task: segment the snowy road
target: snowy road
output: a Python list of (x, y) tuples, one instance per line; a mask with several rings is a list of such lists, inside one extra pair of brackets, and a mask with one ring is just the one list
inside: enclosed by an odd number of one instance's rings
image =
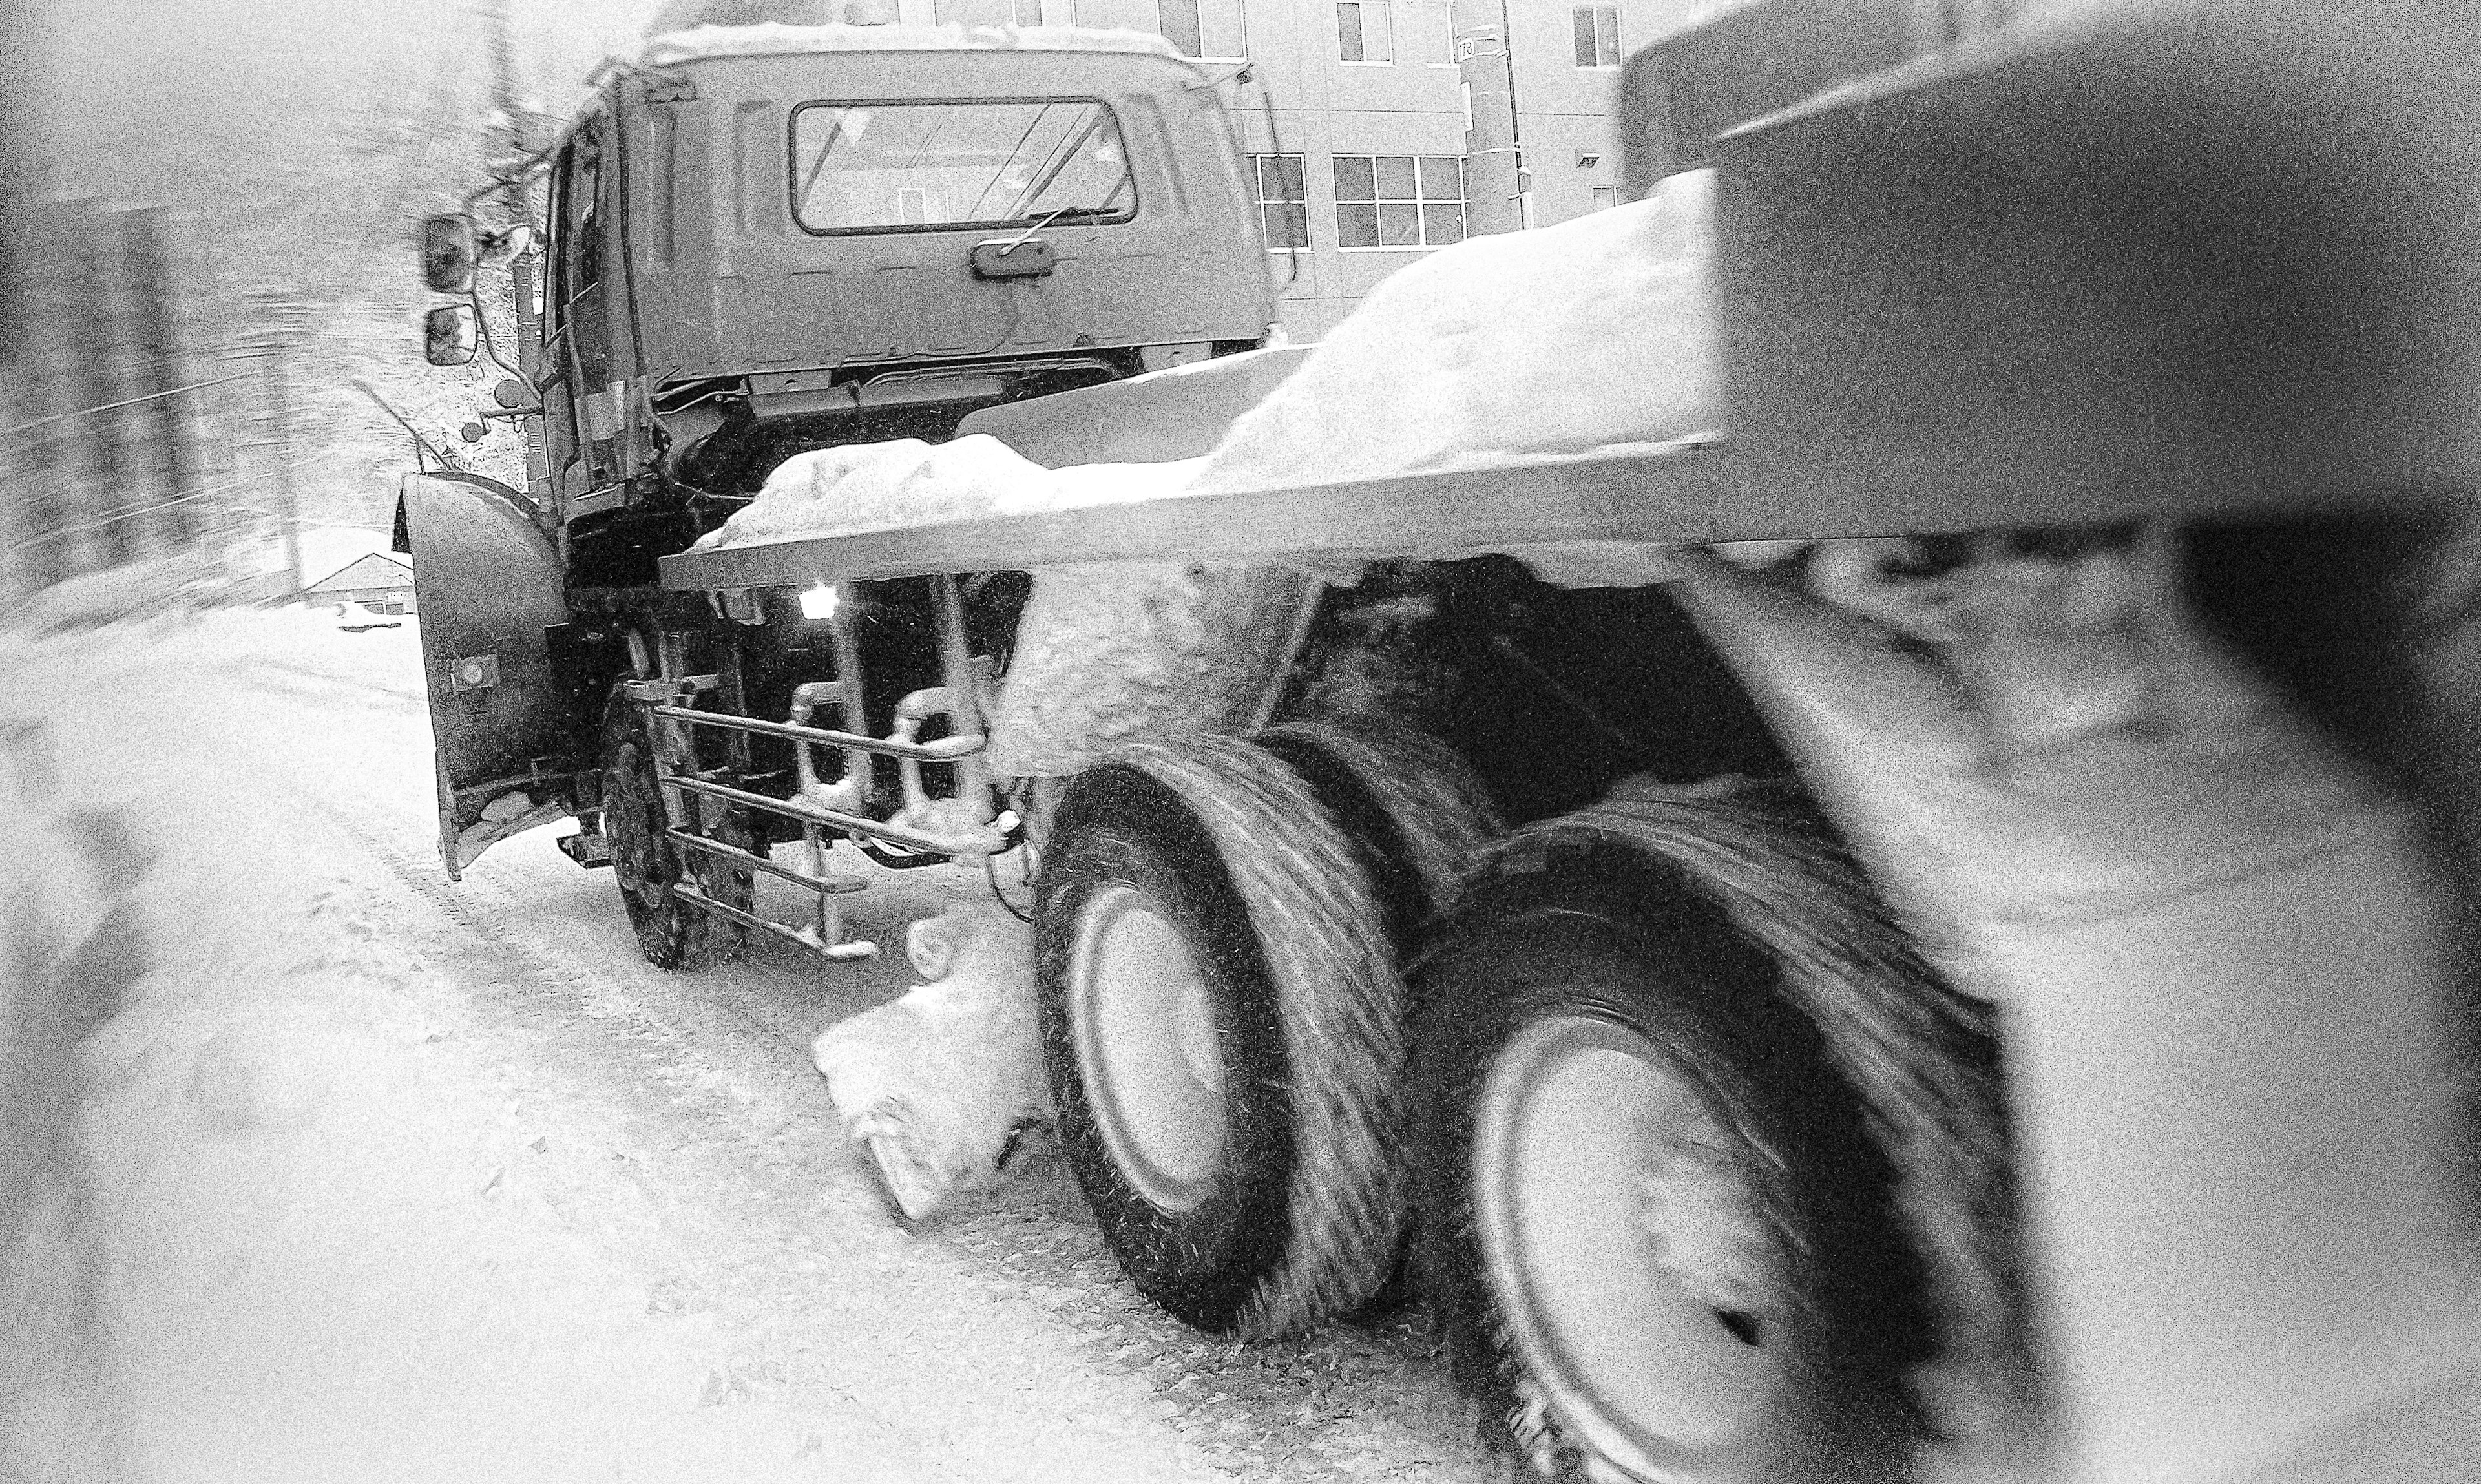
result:
[[(654, 971), (639, 957), (606, 872), (580, 872), (542, 830), (501, 846), (453, 886), (437, 866), (414, 630), (343, 634), (318, 614), (224, 615), (54, 640), (15, 658), (19, 715), (39, 715), (64, 796), (132, 811), (157, 858), (139, 880), (152, 969), (84, 1053), (94, 1221), (107, 1258), (118, 1422), (137, 1475), (150, 1480), (1478, 1479), (1489, 1473), (1417, 1311), (1294, 1343), (1241, 1347), (1209, 1341), (1160, 1315), (1119, 1277), (1065, 1175), (1052, 1161), (919, 1235), (898, 1229), (837, 1132), (806, 1045), (823, 1027), (901, 991), (902, 957), (834, 970), (765, 942), (744, 962), (690, 977)], [(895, 944), (906, 921), (981, 888), (978, 874), (915, 872), (855, 900), (856, 930)]]

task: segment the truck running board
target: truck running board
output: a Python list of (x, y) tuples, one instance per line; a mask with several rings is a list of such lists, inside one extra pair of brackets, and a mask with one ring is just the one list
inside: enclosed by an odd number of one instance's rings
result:
[(608, 868), (612, 862), (612, 853), (608, 837), (599, 833), (581, 832), (558, 838), (554, 843), (561, 851), (585, 869)]

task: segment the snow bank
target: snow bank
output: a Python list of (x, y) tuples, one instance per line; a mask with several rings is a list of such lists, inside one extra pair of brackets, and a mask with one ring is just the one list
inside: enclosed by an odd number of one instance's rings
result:
[(1031, 929), (994, 905), (959, 906), (911, 924), (907, 936), (908, 959), (925, 981), (896, 1001), (840, 1022), (816, 1038), (812, 1054), (849, 1137), (863, 1148), (884, 1187), (908, 1221), (927, 1219), (956, 1194), (993, 1185), (1025, 1135), (1051, 1126), (1054, 1115), (1036, 1028)]

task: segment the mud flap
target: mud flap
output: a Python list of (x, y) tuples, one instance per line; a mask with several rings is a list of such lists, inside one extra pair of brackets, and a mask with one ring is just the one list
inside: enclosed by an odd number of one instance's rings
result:
[(412, 555), (430, 716), (433, 734), (441, 853), (452, 879), (497, 840), (564, 817), (571, 811), (571, 776), (577, 768), (563, 686), (552, 664), (547, 631), (567, 622), (559, 558), (521, 496), (495, 482), (467, 474), (408, 474), (401, 483), (396, 544)]

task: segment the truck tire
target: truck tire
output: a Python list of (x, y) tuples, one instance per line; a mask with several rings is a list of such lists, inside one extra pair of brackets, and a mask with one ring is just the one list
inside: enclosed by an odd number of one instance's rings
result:
[(1035, 950), (1042, 1030), (1064, 1150), (1108, 1241), (1136, 1287), (1182, 1320), (1214, 1335), (1260, 1339), (1297, 1332), (1365, 1303), (1393, 1267), (1401, 1228), (1402, 1172), (1397, 1137), (1402, 1054), (1401, 986), (1352, 846), (1293, 773), (1263, 750), (1235, 739), (1196, 738), (1176, 745), (1141, 743), (1072, 780), (1056, 809), (1037, 889)]
[(1255, 739), (1300, 776), (1345, 832), (1370, 877), (1383, 924), (1401, 963), (1411, 957), (1428, 922), (1450, 907), (1462, 878), (1484, 846), (1506, 832), (1504, 823), (1485, 786), (1462, 758), (1435, 739), (1378, 717), (1353, 717), (1279, 725)]
[(1494, 873), (1478, 878), (1417, 972), (1411, 1102), (1421, 1270), (1446, 1334), (1458, 1384), (1479, 1402), (1482, 1435), (1522, 1478), (1695, 1482), (1902, 1478), (1914, 1425), (1892, 1356), (1912, 1333), (1913, 1269), (1889, 1211), (1887, 1166), (1867, 1138), (1861, 1104), (1830, 1064), (1817, 1030), (1775, 990), (1776, 969), (1677, 872), (1611, 848), (1534, 847), (1520, 834)]
[[(1254, 740), (1296, 772), (1344, 829), (1371, 883), (1381, 924), (1399, 966), (1410, 962), (1430, 924), (1450, 909), (1465, 873), (1489, 843), (1505, 833), (1505, 825), (1484, 784), (1460, 756), (1435, 738), (1381, 717), (1359, 716), (1278, 725)], [(1410, 1242), (1399, 1239), (1399, 1258), (1387, 1280), (1353, 1317), (1365, 1319), (1406, 1309), (1418, 1299), (1418, 1285), (1409, 1269)]]
[[(603, 742), (603, 816), (615, 882), (644, 957), (660, 969), (692, 971), (740, 957), (746, 946), (745, 926), (712, 916), (672, 894), (672, 886), (687, 874), (705, 895), (747, 912), (755, 901), (752, 872), (706, 856), (691, 861), (665, 834), (666, 819), (653, 762), (652, 745), (640, 708), (616, 690), (607, 707)], [(736, 818), (728, 818), (710, 832), (726, 843), (752, 850), (752, 833)]]

